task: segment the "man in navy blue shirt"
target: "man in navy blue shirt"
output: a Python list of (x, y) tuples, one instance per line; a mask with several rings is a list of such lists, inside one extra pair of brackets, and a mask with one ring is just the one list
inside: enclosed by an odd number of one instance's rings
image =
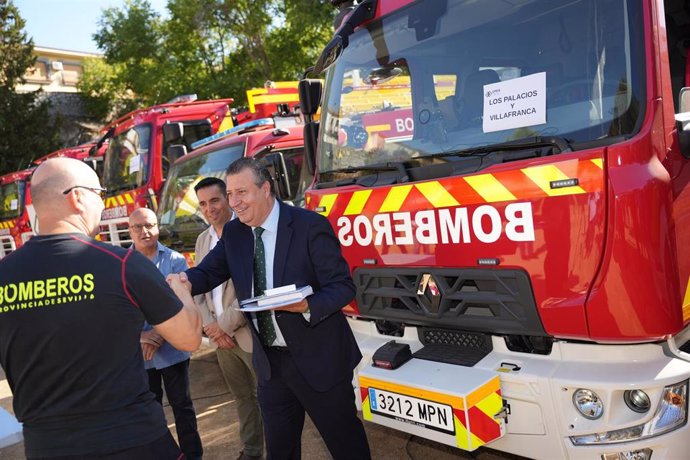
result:
[(57, 158), (42, 163), (32, 177), (32, 195), (38, 221), (38, 234), (22, 247), (0, 261), (0, 362), (13, 394), (14, 412), (23, 425), (26, 458), (32, 459), (49, 458), (59, 460), (83, 458), (142, 460), (179, 460), (181, 453), (167, 427), (163, 411), (148, 388), (140, 344), (141, 326), (145, 320), (178, 349), (195, 350), (201, 341), (201, 319), (191, 297), (182, 285), (169, 287), (163, 277), (142, 254), (95, 240), (104, 206), (101, 196), (104, 192), (94, 171), (84, 163), (75, 159)]
[[(189, 370), (190, 353), (178, 350), (160, 336), (149, 324), (145, 323), (141, 336), (141, 345), (149, 380), (150, 389), (155, 395), (158, 402), (162, 404), (163, 385), (174, 415), (179, 444), (187, 459), (200, 459), (204, 453), (198, 431), (195, 411), (190, 393)], [(129, 232), (136, 250), (151, 260), (164, 276), (186, 270), (188, 266), (183, 255), (166, 247), (159, 242), (159, 232), (157, 218), (152, 210), (145, 208), (138, 208), (129, 217)]]

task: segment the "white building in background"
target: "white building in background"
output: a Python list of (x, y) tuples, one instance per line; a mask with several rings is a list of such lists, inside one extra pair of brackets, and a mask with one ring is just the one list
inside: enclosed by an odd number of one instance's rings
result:
[(34, 46), (34, 53), (36, 61), (33, 67), (28, 69), (24, 77), (26, 81), (16, 87), (16, 92), (30, 92), (42, 89), (41, 97), (50, 101), (52, 115), (59, 115), (62, 119), (61, 138), (65, 147), (76, 145), (89, 141), (97, 135), (100, 125), (87, 117), (86, 111), (78, 90), (77, 85), (82, 75), (84, 61), (88, 58), (102, 58), (102, 55), (76, 51), (58, 49), (40, 46)]
[(97, 54), (35, 46), (34, 53), (37, 58), (34, 66), (28, 70), (25, 75), (26, 83), (17, 87), (17, 92), (28, 92), (40, 89), (48, 93), (78, 93), (76, 86), (83, 72), (83, 61), (88, 58), (102, 58), (102, 55)]

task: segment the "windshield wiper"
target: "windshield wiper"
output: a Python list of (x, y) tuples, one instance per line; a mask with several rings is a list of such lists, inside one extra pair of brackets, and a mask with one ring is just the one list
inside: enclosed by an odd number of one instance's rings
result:
[(339, 173), (352, 173), (372, 171), (372, 172), (389, 171), (399, 171), (398, 182), (399, 183), (409, 182), (409, 177), (405, 168), (405, 165), (401, 162), (388, 162), (384, 164), (378, 164), (354, 166), (321, 172), (326, 174)]
[(556, 147), (559, 153), (569, 152), (573, 151), (569, 140), (563, 137), (555, 136), (537, 136), (511, 141), (466, 149), (447, 152), (443, 152), (426, 156), (426, 158), (453, 156), (469, 156), (496, 152), (508, 150), (519, 150), (542, 147), (551, 146)]

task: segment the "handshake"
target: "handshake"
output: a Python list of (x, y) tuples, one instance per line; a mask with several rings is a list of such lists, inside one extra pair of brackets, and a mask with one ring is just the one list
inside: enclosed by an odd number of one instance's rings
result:
[(178, 296), (182, 299), (182, 297), (187, 295), (191, 295), (192, 286), (187, 277), (185, 271), (180, 273), (175, 273), (167, 275), (166, 280), (169, 285)]

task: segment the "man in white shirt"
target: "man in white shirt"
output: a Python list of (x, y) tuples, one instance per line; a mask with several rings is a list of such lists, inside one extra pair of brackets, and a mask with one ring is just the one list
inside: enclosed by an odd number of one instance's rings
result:
[[(262, 457), (264, 440), (262, 419), (257, 399), (257, 383), (252, 364), (252, 337), (243, 314), (237, 310), (237, 300), (232, 280), (226, 282), (203, 295), (196, 296), (195, 300), (202, 316), (204, 332), (217, 348), (216, 353), (220, 368), (228, 387), (237, 399), (237, 407), (240, 424), (240, 437), (243, 444), (238, 460), (258, 459)], [(198, 182), (194, 187), (199, 203), (199, 209), (209, 224), (208, 228), (197, 237), (195, 252), (196, 262), (199, 263), (217, 243), (222, 235), (224, 225), (231, 219), (232, 213), (226, 195), (226, 183), (220, 179), (213, 177), (207, 177)]]

